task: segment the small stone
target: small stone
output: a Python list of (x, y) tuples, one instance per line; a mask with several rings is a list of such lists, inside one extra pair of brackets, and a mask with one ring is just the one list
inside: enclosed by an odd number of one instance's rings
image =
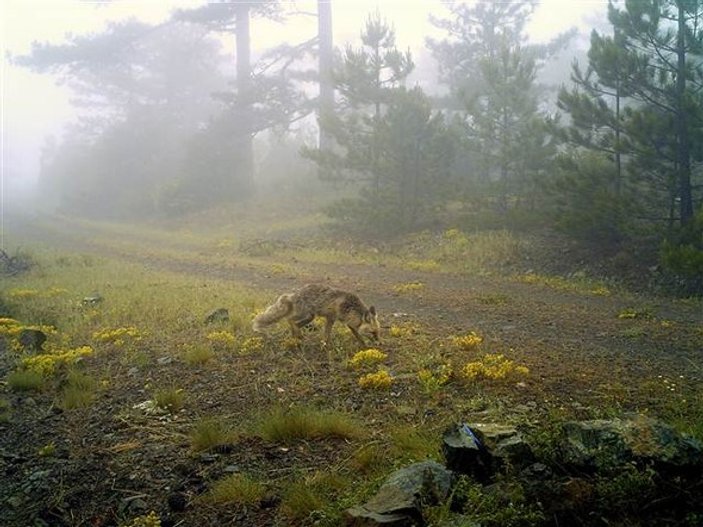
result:
[(96, 305), (102, 302), (103, 298), (100, 294), (96, 292), (83, 298), (81, 303), (85, 306), (89, 306)]
[(162, 365), (168, 365), (172, 364), (174, 360), (173, 358), (169, 356), (164, 356), (166, 357), (161, 357), (157, 360), (157, 364)]
[(229, 313), (227, 309), (223, 308), (218, 308), (205, 317), (205, 321), (204, 319), (205, 324), (209, 324), (217, 322), (226, 322), (230, 320)]
[(187, 506), (187, 500), (186, 496), (182, 493), (175, 492), (169, 495), (167, 499), (167, 502), (170, 510), (176, 512), (181, 512), (185, 510)]

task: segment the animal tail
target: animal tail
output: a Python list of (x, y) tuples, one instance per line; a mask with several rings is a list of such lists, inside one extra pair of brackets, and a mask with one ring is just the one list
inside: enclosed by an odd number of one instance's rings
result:
[(256, 316), (253, 320), (252, 327), (255, 332), (261, 332), (264, 328), (274, 324), (284, 318), (293, 311), (292, 294), (284, 294), (279, 297), (274, 304), (268, 306), (264, 312)]

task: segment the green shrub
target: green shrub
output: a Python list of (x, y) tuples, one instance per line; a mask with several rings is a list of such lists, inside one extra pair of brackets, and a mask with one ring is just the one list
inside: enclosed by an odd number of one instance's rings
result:
[(44, 378), (41, 373), (31, 370), (18, 370), (9, 374), (7, 378), (8, 387), (15, 391), (38, 391), (44, 386)]
[(703, 211), (700, 211), (690, 225), (676, 232), (667, 240), (663, 244), (660, 253), (661, 264), (664, 270), (674, 274), (680, 281), (679, 287), (684, 293), (697, 294), (703, 294)]

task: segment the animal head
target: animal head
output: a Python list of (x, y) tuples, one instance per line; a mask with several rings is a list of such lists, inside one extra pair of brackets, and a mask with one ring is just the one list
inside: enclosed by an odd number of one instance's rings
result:
[(380, 341), (380, 325), (375, 307), (372, 305), (364, 315), (362, 324), (360, 328), (363, 331), (370, 334), (375, 341)]

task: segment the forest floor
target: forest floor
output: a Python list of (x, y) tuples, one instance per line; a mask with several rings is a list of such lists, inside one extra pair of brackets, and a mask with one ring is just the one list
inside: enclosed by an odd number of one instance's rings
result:
[[(0, 291), (4, 314), (25, 326), (52, 326), (46, 346), (56, 358), (90, 345), (77, 366), (66, 367), (59, 357), (36, 385), (16, 374), (26, 356), (15, 353), (10, 333), (0, 357), (0, 525), (148, 525), (147, 515), (153, 510), (164, 525), (338, 525), (346, 509), (368, 498), (393, 468), (427, 457), (440, 459), (441, 431), (453, 422), (489, 422), (518, 425), (536, 433), (558, 420), (614, 417), (632, 411), (660, 418), (681, 430), (703, 438), (703, 307), (700, 300), (667, 298), (632, 292), (615, 282), (591, 278), (584, 262), (566, 247), (519, 239), (506, 232), (467, 234), (455, 230), (422, 235), (395, 245), (360, 245), (316, 233), (316, 217), (287, 217), (278, 212), (249, 223), (237, 217), (181, 224), (138, 226), (54, 217), (9, 224), (9, 237), (38, 263), (31, 272), (4, 279)], [(278, 296), (310, 282), (323, 282), (354, 292), (379, 311), (383, 328), (382, 362), (352, 367), (349, 362), (358, 350), (345, 327), (336, 327), (333, 346), (322, 350), (319, 331), (307, 333), (302, 344), (290, 340), (282, 324), (263, 339), (251, 333), (250, 318)], [(230, 320), (205, 324), (204, 318), (216, 308), (227, 308)], [(393, 382), (387, 387), (380, 376), (361, 387), (359, 379), (380, 370), (388, 372)], [(608, 521), (628, 523), (619, 510)], [(469, 362), (485, 374), (465, 374)], [(491, 360), (501, 360), (502, 369), (490, 371)], [(482, 525), (495, 525), (484, 513)], [(99, 295), (96, 304), (84, 299)]]

